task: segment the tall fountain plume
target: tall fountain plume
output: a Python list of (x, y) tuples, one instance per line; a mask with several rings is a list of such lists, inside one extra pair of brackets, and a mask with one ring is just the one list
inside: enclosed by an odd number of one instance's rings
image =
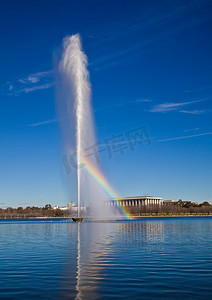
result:
[[(70, 153), (66, 154), (70, 157), (69, 162), (71, 162), (71, 171), (70, 182), (73, 192), (73, 183), (77, 186), (76, 190), (78, 202), (78, 217), (80, 216), (81, 206), (91, 206), (96, 211), (92, 213), (102, 218), (102, 213), (107, 210), (101, 208), (104, 202), (110, 200), (99, 185), (97, 180), (92, 176), (88, 166), (92, 167), (95, 172), (100, 172), (95, 153), (92, 153), (93, 148), (97, 141), (95, 135), (91, 102), (91, 89), (87, 67), (87, 58), (85, 54), (82, 50), (80, 36), (77, 34), (64, 38), (63, 44), (63, 51), (61, 60), (59, 64), (59, 87), (58, 104), (63, 135), (63, 138), (66, 150)], [(76, 168), (74, 165), (76, 162)], [(73, 159), (75, 155), (75, 160)]]

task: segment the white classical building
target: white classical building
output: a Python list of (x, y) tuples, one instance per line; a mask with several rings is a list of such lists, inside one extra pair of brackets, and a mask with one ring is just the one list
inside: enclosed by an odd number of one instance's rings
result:
[(68, 207), (64, 206), (66, 207), (54, 206), (53, 209), (55, 210), (59, 209), (60, 210), (68, 210), (70, 208)]
[(162, 204), (162, 202), (163, 198), (158, 197), (146, 196), (137, 196), (135, 197), (128, 197), (112, 199), (106, 204), (112, 206), (117, 204), (121, 206), (149, 206), (156, 205), (158, 206)]
[(165, 205), (172, 205), (176, 203), (176, 201), (172, 200), (164, 200), (163, 203)]

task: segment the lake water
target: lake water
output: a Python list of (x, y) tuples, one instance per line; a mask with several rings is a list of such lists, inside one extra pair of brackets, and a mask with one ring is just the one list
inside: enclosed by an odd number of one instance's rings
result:
[(145, 218), (141, 220), (110, 222), (103, 223), (99, 222), (74, 223), (67, 220), (0, 220), (0, 299), (212, 299), (212, 218), (208, 217), (186, 218)]

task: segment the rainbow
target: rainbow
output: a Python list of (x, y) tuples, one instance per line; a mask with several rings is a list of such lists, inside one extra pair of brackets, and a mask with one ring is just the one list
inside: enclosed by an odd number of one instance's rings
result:
[(105, 192), (109, 195), (110, 199), (113, 203), (115, 208), (121, 216), (123, 216), (127, 219), (132, 219), (124, 207), (119, 204), (118, 200), (116, 200), (118, 197), (109, 185), (106, 179), (99, 169), (89, 162), (88, 160), (84, 159), (83, 162), (84, 162), (84, 166), (83, 169), (87, 171), (92, 178), (98, 183)]
[[(110, 201), (113, 203), (114, 207), (119, 214), (121, 216), (125, 218), (126, 219), (131, 220), (132, 218), (124, 207), (119, 204), (118, 197), (117, 195), (110, 186), (103, 174), (102, 174), (98, 168), (87, 159), (86, 159), (84, 155), (83, 154), (82, 161), (83, 166), (82, 169), (84, 170), (96, 181), (109, 197)], [(68, 146), (67, 152), (70, 153), (74, 153), (73, 149), (70, 149)]]

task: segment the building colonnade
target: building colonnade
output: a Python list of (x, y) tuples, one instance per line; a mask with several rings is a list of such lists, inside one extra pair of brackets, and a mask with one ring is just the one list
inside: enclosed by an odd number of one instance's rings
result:
[(161, 205), (161, 199), (163, 198), (154, 198), (134, 199), (122, 198), (124, 199), (119, 199), (115, 200), (113, 199), (107, 204), (110, 206), (118, 205), (121, 206), (150, 206)]

